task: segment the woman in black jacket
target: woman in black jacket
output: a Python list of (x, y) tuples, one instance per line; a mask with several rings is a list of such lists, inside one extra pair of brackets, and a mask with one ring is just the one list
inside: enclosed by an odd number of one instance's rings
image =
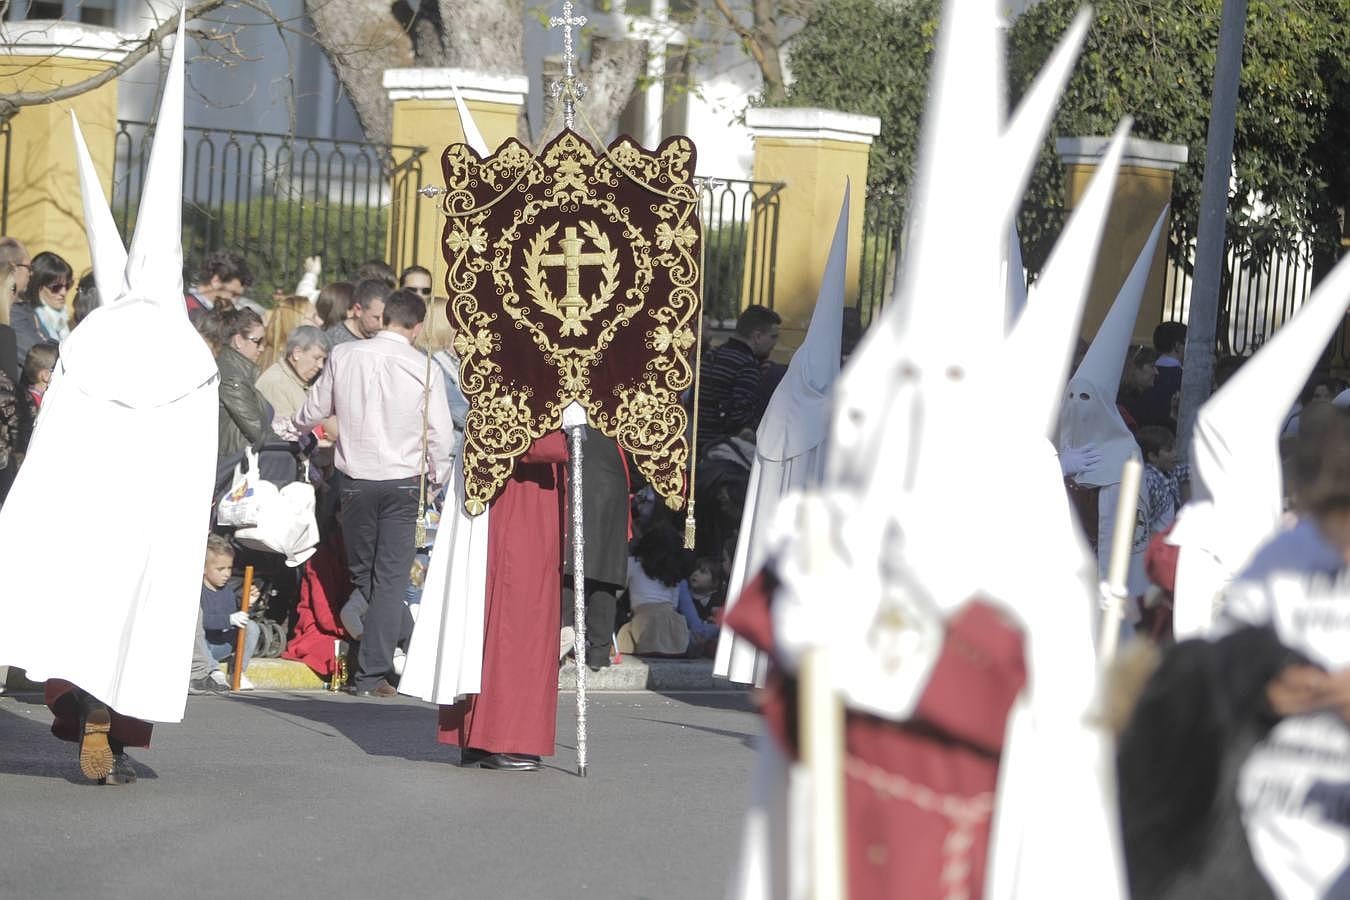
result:
[(218, 459), (237, 459), (246, 446), (258, 447), (276, 438), (271, 426), (272, 409), (255, 387), (259, 372), (257, 364), (265, 338), (263, 323), (256, 313), (246, 308), (237, 308), (224, 314), (224, 342), (217, 356), (219, 376)]

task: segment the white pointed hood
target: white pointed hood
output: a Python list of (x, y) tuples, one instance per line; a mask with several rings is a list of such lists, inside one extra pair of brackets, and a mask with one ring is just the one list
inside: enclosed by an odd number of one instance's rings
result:
[(1284, 419), (1350, 306), (1350, 259), (1346, 257), (1326, 276), (1293, 318), (1285, 324), (1198, 410), (1190, 453), (1194, 506), (1210, 506), (1218, 514), (1198, 528), (1198, 517), (1190, 523), (1178, 521), (1173, 541), (1184, 547), (1190, 542), (1210, 550), (1229, 573), (1234, 575), (1278, 525), (1283, 511), (1283, 488), (1278, 440)]
[(1092, 445), (1100, 452), (1100, 461), (1074, 477), (1079, 484), (1101, 486), (1118, 483), (1125, 460), (1139, 455), (1133, 435), (1121, 416), (1116, 404), (1118, 391), (1141, 302), (1167, 213), (1164, 207), (1112, 306), (1094, 338), (1086, 356), (1068, 383), (1061, 412), (1058, 445), (1060, 451)]
[(780, 461), (799, 456), (824, 442), (829, 430), (829, 397), (840, 367), (847, 257), (851, 184), (846, 182), (843, 200), (816, 304), (804, 341), (794, 354), (786, 372), (773, 394), (757, 431), (757, 452), (766, 459)]
[[(940, 397), (964, 379), (972, 365), (989, 358), (1003, 342), (1006, 318), (1006, 278), (1002, 263), (1014, 214), (1084, 37), (1091, 14), (1081, 11), (1004, 128), (1003, 42), (994, 3), (985, 0), (946, 4), (934, 65), (930, 100), (925, 115), (908, 243), (899, 265), (891, 300), (839, 377), (834, 394), (829, 473), (835, 482), (853, 484), (860, 493), (877, 466), (912, 482), (920, 455), (941, 454), (945, 439), (928, 411), (948, 405)], [(978, 216), (951, 197), (987, 198)]]
[(99, 373), (97, 378), (81, 379), (79, 389), (98, 397), (138, 408), (161, 406), (181, 398), (217, 376), (215, 360), (187, 318), (183, 289), (181, 236), (185, 27), (180, 15), (178, 34), (169, 65), (133, 237), (124, 270), (123, 283), (117, 302), (97, 308), (63, 344), (61, 369), (78, 373)]
[(77, 118), (72, 109), (71, 117), (77, 166), (79, 174), (86, 233), (91, 256), (93, 272), (101, 306), (121, 298), (124, 272), (127, 260), (127, 252), (116, 226)]
[(183, 192), (184, 64), (186, 46), (185, 23), (181, 16), (167, 73), (154, 132), (154, 138), (144, 178), (135, 230), (129, 245), (125, 279), (125, 291), (149, 302), (171, 306), (183, 300), (182, 212)]
[(454, 80), (452, 75), (450, 79), (451, 88), (465, 138), (465, 143), (482, 158), (488, 157), (492, 152), (472, 116)]

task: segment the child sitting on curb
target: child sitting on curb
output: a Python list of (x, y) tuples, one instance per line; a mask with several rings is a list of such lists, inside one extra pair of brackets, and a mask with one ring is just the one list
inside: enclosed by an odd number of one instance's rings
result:
[[(214, 659), (219, 662), (230, 658), (234, 653), (236, 641), (235, 629), (246, 628), (246, 637), (243, 658), (235, 663), (241, 673), (245, 672), (252, 656), (260, 647), (261, 633), (258, 624), (250, 619), (248, 613), (240, 610), (240, 586), (230, 585), (235, 553), (233, 546), (223, 536), (212, 534), (208, 538), (202, 590), (200, 600), (205, 641)], [(254, 686), (246, 675), (240, 674), (240, 690), (252, 690)], [(254, 585), (249, 600), (250, 607), (259, 600), (260, 590)]]

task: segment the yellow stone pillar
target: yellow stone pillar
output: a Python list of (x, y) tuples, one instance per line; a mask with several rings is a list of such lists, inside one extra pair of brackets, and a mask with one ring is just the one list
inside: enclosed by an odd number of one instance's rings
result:
[[(1162, 207), (1171, 202), (1175, 171), (1188, 160), (1188, 146), (1129, 138), (1126, 145), (1084, 313), (1081, 333), (1089, 340), (1095, 334), (1138, 257)], [(1079, 137), (1058, 139), (1055, 147), (1066, 167), (1066, 208), (1073, 209), (1086, 189), (1110, 140), (1105, 137)], [(1168, 263), (1165, 238), (1156, 251), (1134, 332), (1134, 342), (1151, 345), (1153, 329), (1161, 320)]]
[[(46, 250), (58, 253), (70, 263), (77, 279), (90, 268), (91, 262), (84, 227), (81, 196), (70, 121), (70, 110), (77, 114), (95, 166), (105, 190), (112, 184), (117, 124), (117, 85), (115, 80), (65, 101), (24, 107), (12, 120), (9, 141), (9, 189), (5, 233), (21, 240), (32, 255)], [(121, 48), (123, 37), (113, 29), (66, 22), (7, 23), (0, 35), (0, 94), (48, 91), (80, 82), (103, 72), (126, 57)]]
[[(443, 181), (441, 158), (447, 146), (465, 141), (451, 85), (457, 87), (486, 143), (493, 150), (510, 137), (516, 137), (530, 82), (525, 75), (497, 75), (462, 69), (430, 68), (386, 69), (382, 82), (393, 104), (392, 144), (428, 148), (421, 159), (423, 184), (440, 185)], [(410, 196), (390, 217), (391, 262), (399, 268), (418, 263), (440, 274), (444, 270), (439, 254), (439, 241), (444, 222), (435, 202)], [(396, 163), (406, 158), (408, 152), (395, 150)], [(404, 199), (395, 195), (396, 205)]]
[(785, 362), (801, 343), (812, 314), (828, 256), (846, 179), (852, 182), (850, 213), (846, 303), (857, 304), (867, 174), (871, 143), (880, 130), (879, 118), (819, 109), (793, 108), (754, 108), (746, 113), (754, 144), (753, 180), (786, 183), (780, 200), (773, 307), (783, 318), (780, 341), (773, 356)]

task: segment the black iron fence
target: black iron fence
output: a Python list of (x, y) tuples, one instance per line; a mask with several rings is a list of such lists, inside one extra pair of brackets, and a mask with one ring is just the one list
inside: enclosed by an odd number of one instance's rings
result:
[[(1252, 353), (1295, 313), (1310, 295), (1315, 282), (1311, 246), (1303, 245), (1288, 253), (1274, 252), (1261, 259), (1236, 254), (1231, 246), (1226, 250), (1220, 286), (1221, 295), (1219, 321), (1216, 331), (1217, 352), (1223, 355), (1246, 356)], [(1162, 311), (1162, 320), (1187, 321), (1193, 282), (1195, 242), (1188, 234), (1174, 234), (1169, 237), (1169, 259)], [(1345, 338), (1342, 333), (1336, 340), (1341, 364), (1345, 363), (1344, 350)]]
[[(1273, 253), (1262, 259), (1240, 256), (1230, 247), (1225, 255), (1220, 313), (1216, 341), (1220, 355), (1248, 356), (1261, 346), (1307, 299), (1316, 283), (1310, 246), (1303, 246), (1290, 253)], [(869, 196), (864, 217), (859, 310), (864, 325), (870, 324), (888, 298), (897, 262), (896, 253), (904, 222), (904, 209), (889, 196)], [(1174, 234), (1169, 237), (1171, 243), (1160, 321), (1187, 321), (1191, 291), (1194, 253), (1194, 239)], [(1346, 319), (1329, 348), (1327, 363), (1338, 368), (1350, 367), (1350, 318)]]
[(711, 190), (703, 194), (699, 207), (704, 243), (704, 265), (703, 269), (705, 312), (715, 327), (730, 327), (747, 303), (773, 307), (780, 196), (785, 183), (718, 179)]
[(868, 326), (887, 301), (898, 262), (899, 239), (904, 226), (905, 210), (896, 198), (888, 195), (872, 195), (867, 198), (864, 214), (858, 308), (862, 324)]
[[(416, 231), (419, 226), (417, 190), (422, 186), (422, 147), (342, 141), (259, 132), (188, 127), (185, 134), (183, 248), (189, 271), (203, 255), (216, 248), (235, 249), (247, 258), (255, 276), (254, 297), (266, 297), (274, 290), (293, 291), (307, 256), (323, 255), (325, 281), (348, 277), (367, 259), (384, 259), (397, 269), (416, 263)], [(133, 231), (154, 129), (149, 123), (120, 121), (115, 140), (113, 215), (126, 236)]]

